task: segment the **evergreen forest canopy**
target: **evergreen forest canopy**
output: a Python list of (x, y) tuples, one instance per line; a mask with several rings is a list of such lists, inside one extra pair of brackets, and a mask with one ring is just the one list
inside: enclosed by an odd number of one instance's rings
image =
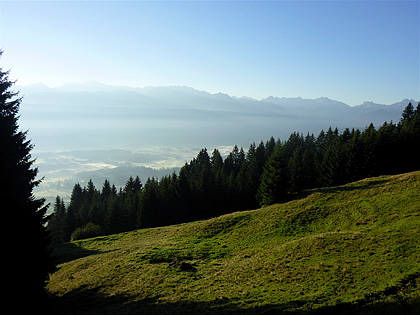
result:
[(327, 131), (322, 130), (317, 137), (309, 134), (292, 133), (287, 141), (275, 140), (272, 136), (267, 142), (252, 143), (247, 152), (235, 146), (230, 154), (224, 159), (216, 148), (210, 155), (204, 147), (195, 158), (181, 168), (179, 173), (164, 177), (160, 180), (149, 178), (143, 185), (138, 177), (134, 178), (130, 177), (124, 188), (117, 189), (106, 179), (101, 189), (97, 189), (91, 180), (85, 188), (76, 183), (73, 189), (69, 206), (65, 206), (63, 201), (58, 195), (48, 226), (56, 243), (99, 235), (116, 233), (142, 228), (161, 226), (207, 218), (235, 211), (250, 209), (287, 200), (306, 189), (325, 186), (334, 186), (368, 177), (386, 174), (396, 174), (420, 169), (420, 160), (414, 148), (420, 143), (420, 103), (414, 108), (410, 102), (403, 112), (399, 123), (387, 122), (377, 129), (371, 124), (363, 130), (355, 129), (346, 129), (341, 132), (330, 127)]

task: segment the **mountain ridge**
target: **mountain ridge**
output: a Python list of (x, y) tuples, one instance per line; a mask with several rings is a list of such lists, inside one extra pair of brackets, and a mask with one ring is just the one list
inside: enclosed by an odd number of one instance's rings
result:
[[(183, 86), (136, 88), (129, 88), (122, 90), (117, 86), (115, 91), (106, 86), (106, 91), (73, 91), (35, 86), (34, 89), (22, 89), (21, 123), (24, 129), (29, 129), (38, 150), (43, 151), (95, 149), (105, 146), (109, 148), (130, 147), (135, 149), (150, 145), (165, 146), (183, 145), (193, 147), (197, 146), (232, 145), (248, 146), (252, 142), (266, 141), (272, 136), (283, 140), (296, 131), (316, 134), (329, 127), (341, 129), (348, 128), (365, 128), (371, 123), (378, 127), (386, 121), (399, 121), (403, 108), (409, 103), (407, 99), (390, 105), (358, 106), (353, 107), (342, 102), (323, 97), (315, 99), (269, 97), (261, 100), (244, 97), (233, 97), (224, 93), (210, 93)], [(102, 84), (96, 89), (103, 89)]]
[(26, 85), (17, 85), (16, 89), (24, 91), (26, 90), (32, 93), (47, 92), (45, 91), (54, 92), (94, 92), (135, 92), (146, 95), (151, 92), (154, 96), (158, 94), (162, 91), (191, 92), (194, 94), (227, 98), (237, 100), (243, 99), (258, 102), (282, 102), (280, 103), (302, 101), (306, 102), (311, 101), (319, 103), (326, 102), (332, 102), (345, 105), (349, 107), (357, 107), (361, 106), (366, 107), (373, 105), (374, 106), (394, 106), (403, 103), (411, 102), (416, 104), (420, 101), (406, 98), (389, 104), (376, 103), (370, 100), (353, 106), (341, 101), (332, 99), (324, 96), (315, 98), (303, 98), (299, 96), (293, 97), (284, 97), (271, 95), (263, 98), (258, 98), (247, 96), (235, 96), (222, 92), (217, 92), (213, 93), (188, 86), (182, 85), (154, 86), (135, 87), (120, 85), (110, 85), (94, 81), (83, 83), (71, 83), (65, 84), (55, 87), (49, 87), (48, 85), (41, 83), (37, 83)]

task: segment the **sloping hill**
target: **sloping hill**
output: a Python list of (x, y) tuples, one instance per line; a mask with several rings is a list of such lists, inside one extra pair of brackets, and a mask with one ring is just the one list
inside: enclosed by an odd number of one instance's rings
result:
[(336, 313), (390, 313), (398, 312), (416, 314), (420, 308), (420, 171), (400, 175), (371, 178), (342, 186), (312, 190), (297, 200), (256, 210), (230, 214), (208, 220), (136, 231), (74, 242), (64, 246), (59, 254), (63, 262), (49, 280), (48, 289), (54, 296), (53, 306), (57, 314), (167, 314), (225, 313), (260, 314), (329, 312)]

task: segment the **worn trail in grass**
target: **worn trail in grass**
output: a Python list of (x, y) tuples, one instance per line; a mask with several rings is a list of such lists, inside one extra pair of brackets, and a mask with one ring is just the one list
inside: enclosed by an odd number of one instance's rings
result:
[(233, 213), (208, 220), (142, 230), (73, 242), (65, 245), (58, 254), (63, 262), (49, 280), (48, 289), (53, 296), (57, 313), (98, 314), (150, 314), (237, 313), (262, 313), (328, 311), (378, 313), (400, 311), (416, 313), (420, 300), (420, 171), (405, 174), (372, 178), (342, 186), (308, 191), (301, 199), (256, 210)]

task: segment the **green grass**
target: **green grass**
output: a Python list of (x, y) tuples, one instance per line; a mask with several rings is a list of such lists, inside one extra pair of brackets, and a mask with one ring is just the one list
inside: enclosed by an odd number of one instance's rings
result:
[(227, 313), (252, 314), (303, 313), (392, 314), (396, 312), (417, 314), (420, 310), (420, 171), (405, 174), (372, 178), (342, 186), (312, 190), (297, 200), (256, 210), (239, 212), (207, 220), (88, 239), (65, 244), (58, 254), (63, 262), (51, 277), (47, 288), (53, 297), (53, 304), (57, 314), (178, 314)]

